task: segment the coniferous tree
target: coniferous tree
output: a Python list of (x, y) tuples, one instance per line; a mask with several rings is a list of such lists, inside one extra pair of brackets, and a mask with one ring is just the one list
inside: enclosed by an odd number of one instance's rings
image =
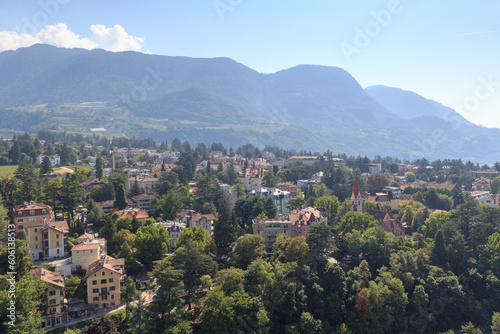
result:
[(114, 207), (120, 209), (118, 210), (122, 210), (125, 209), (128, 205), (125, 188), (123, 185), (119, 185), (119, 186), (116, 193), (116, 199), (114, 203)]
[(217, 246), (226, 249), (237, 239), (238, 224), (235, 213), (231, 209), (228, 202), (224, 199), (221, 203), (219, 207), (218, 214), (218, 218), (215, 223), (214, 230), (214, 240)]
[(444, 267), (446, 264), (446, 249), (443, 234), (440, 230), (436, 234), (434, 241), (434, 246), (432, 250), (432, 260), (437, 266)]
[(100, 181), (103, 176), (103, 159), (102, 157), (98, 157), (96, 160), (96, 176)]

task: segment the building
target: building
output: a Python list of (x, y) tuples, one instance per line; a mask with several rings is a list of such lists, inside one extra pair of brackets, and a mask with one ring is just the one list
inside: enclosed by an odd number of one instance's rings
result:
[(475, 192), (471, 192), (471, 196), (475, 199), (480, 201), (484, 204), (491, 207), (496, 206), (498, 206), (498, 202), (496, 200), (489, 191), (473, 191)]
[(288, 201), (291, 197), (291, 195), (288, 191), (284, 191), (277, 188), (270, 188), (262, 187), (252, 191), (248, 193), (250, 196), (267, 197), (271, 197), (277, 207), (278, 215), (284, 215), (288, 214), (288, 210), (287, 205)]
[(145, 219), (149, 217), (149, 216), (148, 212), (142, 209), (134, 208), (130, 208), (130, 207), (120, 211), (116, 208), (114, 208), (111, 212), (113, 213), (117, 212), (120, 216), (120, 218), (124, 218), (129, 217), (135, 218), (141, 222)]
[(26, 202), (24, 204), (18, 205), (14, 207), (13, 212), (13, 218), (17, 233), (26, 230), (27, 222), (33, 222), (38, 221), (43, 222), (44, 220), (49, 221), (55, 220), (54, 212), (50, 206), (45, 204), (33, 202), (30, 203)]
[(300, 210), (295, 210), (288, 215), (288, 220), (292, 222), (291, 238), (300, 237), (300, 236), (307, 237), (309, 227), (314, 224), (326, 221), (327, 219), (326, 213), (324, 209), (318, 209), (310, 207)]
[(368, 170), (370, 174), (379, 173), (383, 172), (382, 171), (382, 164), (380, 163), (369, 163), (368, 166)]
[(105, 184), (97, 178), (92, 178), (88, 180), (81, 183), (81, 187), (83, 188), (85, 195), (89, 194), (95, 186), (102, 186)]
[(64, 279), (59, 272), (53, 272), (44, 268), (40, 268), (36, 269), (32, 269), (30, 272), (36, 275), (40, 279), (49, 284), (43, 296), (40, 307), (42, 315), (42, 328), (49, 328), (64, 323), (68, 323), (68, 318), (65, 300), (65, 284)]
[[(60, 164), (60, 156), (56, 154), (54, 155), (48, 156), (52, 167), (53, 167)], [(38, 155), (36, 161), (37, 159), (37, 163), (42, 164), (44, 157), (46, 157), (46, 155), (42, 154), (40, 155)]]
[(364, 211), (374, 217), (377, 221), (378, 225), (382, 227), (386, 232), (389, 232), (397, 236), (405, 236), (405, 230), (404, 226), (398, 218), (391, 218), (387, 212), (378, 210), (368, 209)]
[(126, 191), (129, 194), (134, 184), (137, 180), (139, 186), (143, 193), (155, 193), (161, 184), (160, 180), (157, 178), (149, 176), (139, 176), (141, 177), (128, 178), (125, 183)]
[(14, 223), (16, 231), (22, 234), (25, 239), (31, 255), (36, 260), (61, 258), (65, 257), (65, 240), (69, 233), (69, 228), (66, 221), (54, 221), (54, 214), (50, 206), (44, 204), (32, 202), (16, 206), (13, 211)]
[(95, 239), (87, 240), (81, 243), (79, 243), (71, 249), (71, 269), (73, 272), (80, 269), (88, 270), (89, 266), (93, 263), (100, 259), (102, 256), (106, 255), (106, 242), (104, 238)]
[(363, 210), (363, 201), (361, 193), (361, 189), (359, 184), (359, 180), (357, 175), (356, 173), (351, 199), (357, 212), (362, 212)]
[(266, 249), (270, 250), (276, 239), (278, 235), (283, 234), (287, 235), (291, 237), (292, 227), (293, 223), (287, 219), (282, 217), (274, 219), (253, 219), (253, 234), (257, 234), (262, 236), (264, 240), (264, 244)]
[(473, 189), (475, 189), (477, 191), (489, 191), (490, 187), (490, 180), (482, 177), (476, 179), (473, 184)]
[(340, 168), (344, 168), (346, 165), (345, 161), (343, 160), (345, 159), (337, 158), (332, 158), (331, 160), (334, 166)]
[(309, 165), (313, 165), (315, 162), (319, 162), (320, 161), (322, 157), (320, 156), (293, 156), (289, 158), (288, 158), (286, 162), (286, 166), (292, 165), (298, 161), (300, 160), (305, 164)]
[(77, 238), (77, 240), (78, 244), (93, 240), (95, 239), (95, 236), (93, 234), (89, 233), (85, 233), (81, 235)]
[(455, 184), (451, 184), (445, 183), (446, 184), (431, 183), (427, 183), (426, 186), (427, 188), (442, 189), (446, 189), (452, 192), (452, 193), (456, 193), (460, 191), (460, 190), (459, 186)]
[(175, 249), (175, 245), (181, 234), (184, 230), (186, 228), (186, 224), (181, 222), (171, 221), (167, 221), (163, 222), (157, 223), (166, 228), (169, 234), (171, 241), (170, 247)]
[(99, 202), (99, 204), (102, 208), (105, 213), (109, 213), (113, 210), (114, 206), (114, 200), (106, 200), (108, 201)]
[(131, 197), (132, 202), (134, 207), (143, 210), (147, 211), (149, 213), (154, 213), (155, 210), (156, 212), (156, 207), (154, 203), (157, 196), (157, 195), (153, 194), (149, 194), (143, 193), (145, 194), (142, 194)]
[(109, 256), (103, 256), (103, 257), (91, 264), (90, 265), (84, 278), (87, 286), (87, 302), (97, 304), (99, 308), (107, 309), (108, 307), (112, 308), (120, 304), (121, 287), (123, 286), (124, 278), (124, 259), (115, 259)]
[(278, 183), (276, 187), (281, 190), (289, 192), (291, 197), (295, 197), (298, 196), (298, 187), (290, 183)]
[(193, 210), (183, 210), (176, 214), (176, 221), (183, 223), (188, 227), (194, 227), (192, 226), (203, 227), (208, 233), (209, 231), (210, 236), (213, 236), (213, 229), (215, 218), (214, 214), (202, 214), (197, 212)]
[(237, 173), (237, 177), (242, 183), (246, 191), (251, 191), (260, 188), (262, 183), (262, 179), (266, 171), (265, 169), (256, 167), (258, 168), (248, 168), (245, 170), (241, 172)]

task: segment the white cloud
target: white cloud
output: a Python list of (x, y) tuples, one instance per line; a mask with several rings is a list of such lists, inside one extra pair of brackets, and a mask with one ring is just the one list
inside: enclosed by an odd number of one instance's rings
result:
[(129, 35), (122, 26), (118, 25), (108, 28), (103, 25), (93, 25), (89, 28), (92, 32), (92, 36), (88, 38), (82, 37), (68, 29), (67, 25), (63, 23), (59, 23), (54, 25), (48, 25), (38, 31), (34, 36), (29, 34), (12, 31), (0, 31), (0, 51), (17, 49), (21, 47), (27, 47), (39, 43), (48, 44), (60, 47), (73, 48), (95, 49), (99, 48), (110, 51), (140, 51), (144, 38), (137, 37)]

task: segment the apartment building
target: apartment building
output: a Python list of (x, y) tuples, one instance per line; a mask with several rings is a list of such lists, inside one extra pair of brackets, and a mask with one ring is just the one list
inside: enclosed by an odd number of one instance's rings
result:
[(120, 304), (121, 287), (123, 286), (124, 276), (124, 259), (115, 259), (109, 256), (104, 256), (90, 265), (84, 278), (87, 285), (87, 300), (89, 304), (92, 303), (97, 304), (99, 308), (112, 308)]
[(106, 241), (102, 238), (97, 239), (92, 239), (79, 243), (71, 249), (71, 269), (73, 272), (79, 269), (88, 270), (91, 264), (99, 260), (102, 256), (106, 255)]
[(264, 238), (264, 242), (266, 249), (270, 250), (276, 239), (278, 235), (283, 234), (287, 235), (291, 237), (291, 232), (293, 223), (289, 220), (282, 217), (274, 219), (253, 219), (253, 234), (257, 234), (262, 236)]
[(260, 188), (262, 183), (262, 179), (266, 171), (265, 169), (261, 168), (247, 168), (247, 169), (241, 172), (237, 173), (237, 177), (242, 183), (246, 191), (251, 191)]
[(29, 222), (41, 221), (42, 223), (45, 219), (47, 221), (51, 221), (55, 220), (54, 212), (50, 206), (45, 204), (33, 202), (24, 202), (23, 204), (15, 206), (13, 210), (13, 218), (17, 233), (18, 232), (22, 232), (26, 230), (27, 224)]
[(40, 307), (42, 314), (42, 328), (49, 328), (64, 323), (68, 323), (68, 318), (65, 300), (65, 283), (63, 278), (59, 272), (53, 272), (44, 268), (39, 268), (37, 269), (32, 269), (30, 272), (36, 275), (40, 279), (48, 283), (48, 285), (43, 297)]

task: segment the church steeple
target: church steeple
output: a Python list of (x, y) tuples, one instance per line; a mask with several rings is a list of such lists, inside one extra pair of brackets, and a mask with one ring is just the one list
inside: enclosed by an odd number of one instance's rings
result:
[(358, 178), (357, 173), (356, 173), (354, 185), (351, 197), (351, 199), (357, 212), (362, 212), (363, 210), (363, 202), (361, 194), (361, 191)]

